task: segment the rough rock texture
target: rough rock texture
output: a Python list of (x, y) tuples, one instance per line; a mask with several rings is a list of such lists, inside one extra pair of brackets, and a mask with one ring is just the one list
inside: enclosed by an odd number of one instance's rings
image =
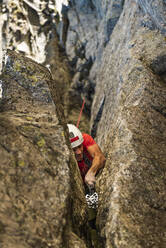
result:
[[(98, 228), (103, 239), (105, 248), (142, 248), (146, 247), (165, 248), (166, 244), (165, 222), (166, 178), (165, 166), (166, 162), (166, 118), (166, 104), (166, 38), (166, 0), (136, 0), (132, 1), (128, 0), (70, 0), (68, 8), (63, 8), (63, 24), (60, 31), (59, 39), (69, 58), (71, 67), (69, 69), (65, 56), (64, 50), (57, 46), (58, 36), (54, 35), (55, 29), (52, 33), (54, 38), (48, 47), (48, 56), (45, 61), (47, 65), (51, 57), (51, 70), (53, 77), (57, 82), (56, 86), (48, 82), (55, 103), (61, 101), (61, 105), (65, 105), (65, 113), (70, 113), (69, 119), (76, 123), (83, 97), (86, 101), (85, 110), (85, 118), (91, 113), (91, 125), (92, 133), (103, 150), (107, 157), (107, 164), (98, 179), (99, 205), (97, 220)], [(76, 196), (83, 196), (77, 190), (82, 191), (79, 184), (74, 184), (78, 176), (72, 159), (69, 172), (74, 173), (74, 179), (71, 183), (72, 189), (76, 189), (70, 202), (73, 207), (72, 220), (67, 215), (68, 221), (73, 226), (64, 232), (68, 238), (70, 247), (84, 247), (86, 238), (83, 217), (85, 213), (83, 209), (80, 216), (78, 208), (83, 201)], [(59, 105), (58, 115), (60, 119), (64, 120), (62, 106)], [(88, 122), (81, 122), (81, 128), (86, 129), (82, 124)], [(19, 104), (21, 109), (26, 106)], [(15, 101), (19, 99), (17, 94)], [(4, 34), (6, 29), (3, 25)], [(64, 56), (61, 61), (61, 55)], [(27, 103), (27, 106), (33, 105)]]
[(67, 15), (69, 22), (67, 35), (66, 42), (66, 52), (72, 65), (75, 67), (75, 74), (70, 88), (71, 94), (75, 96), (78, 104), (81, 98), (85, 100), (85, 113), (90, 114), (92, 101), (94, 95), (95, 87), (96, 72), (100, 68), (101, 64), (101, 58), (103, 51), (109, 40), (113, 30), (119, 18), (121, 12), (122, 12), (124, 0), (100, 1), (74, 1), (70, 1), (70, 6), (68, 10)]
[[(166, 30), (166, 5), (165, 1), (148, 1), (144, 0), (132, 1), (125, 1), (71, 1), (71, 7), (68, 12), (69, 24), (68, 35), (66, 41), (66, 51), (77, 70), (73, 82), (73, 88), (79, 88), (80, 80), (84, 86), (85, 79), (91, 83), (96, 82), (95, 94), (91, 114), (91, 121), (92, 133), (104, 151), (107, 156), (107, 163), (98, 181), (98, 185), (100, 193), (100, 203), (98, 211), (97, 223), (106, 247), (166, 247), (165, 230), (165, 210), (166, 188), (165, 181), (166, 173), (165, 169), (166, 159), (165, 151), (166, 147), (166, 121), (165, 117), (166, 87), (166, 72), (165, 68), (166, 58), (165, 52), (166, 44), (165, 36)], [(91, 64), (86, 75), (82, 73), (85, 61), (89, 61), (91, 57)]]
[[(68, 34), (66, 44), (66, 50), (68, 55), (70, 59), (74, 59), (73, 62), (77, 62), (77, 66), (81, 65), (83, 60), (92, 58), (93, 62), (97, 58), (99, 59), (102, 53), (103, 49), (106, 45), (110, 38), (110, 36), (121, 13), (124, 1), (120, 0), (104, 1), (76, 1), (72, 0), (74, 1), (70, 1), (71, 6), (68, 11), (69, 26), (68, 30)], [(81, 53), (82, 54), (82, 62), (81, 60)]]
[[(59, 96), (59, 103), (60, 101), (62, 105), (63, 104), (66, 120), (68, 123), (72, 123), (76, 125), (79, 115), (81, 108), (82, 100), (80, 94), (80, 90), (78, 93), (77, 89), (72, 90), (71, 87), (72, 87), (72, 83), (73, 71), (68, 60), (64, 51), (59, 43), (58, 37), (56, 33), (54, 33), (54, 37), (51, 41), (48, 46), (48, 61), (53, 79), (56, 80), (56, 88), (58, 88)], [(80, 125), (79, 126), (82, 130), (87, 131), (89, 130), (89, 116), (87, 116), (87, 113), (83, 112), (81, 119)]]
[[(84, 230), (86, 227), (86, 207), (80, 175), (75, 161), (67, 145), (66, 138), (67, 136), (62, 107), (57, 100), (58, 89), (55, 93), (55, 81), (53, 81), (49, 72), (46, 68), (21, 55), (8, 51), (7, 61), (1, 79), (3, 87), (3, 97), (0, 104), (0, 155), (1, 159), (0, 168), (0, 192), (1, 200), (0, 223), (0, 245), (2, 248), (49, 247), (55, 248), (74, 247), (89, 247), (87, 238)], [(51, 96), (48, 84), (54, 88)]]
[[(104, 239), (106, 248), (115, 247), (121, 248), (166, 247), (166, 234), (165, 229), (166, 221), (166, 183), (166, 152), (166, 81), (166, 66), (165, 13), (166, 9), (166, 5), (164, 1), (150, 1), (125, 1), (124, 8), (117, 24), (112, 34), (110, 41), (105, 50), (103, 56), (101, 69), (98, 73), (96, 90), (92, 110), (92, 116), (91, 123), (94, 124), (98, 112), (102, 103), (104, 102), (102, 111), (96, 132), (96, 138), (107, 156), (107, 162), (105, 168), (98, 181), (98, 185), (100, 190), (100, 203), (98, 211), (97, 223)], [(161, 26), (161, 20), (165, 21)]]
[[(67, 4), (67, 0), (56, 1), (54, 0), (44, 1), (38, 0), (8, 1), (4, 0), (0, 6), (0, 25), (1, 29), (0, 36), (0, 70), (1, 72), (2, 56), (6, 49), (10, 49), (22, 52), (25, 55), (40, 63), (46, 65), (51, 71), (54, 80), (58, 78), (59, 87), (62, 99), (65, 106), (65, 114), (68, 121), (69, 122), (76, 124), (81, 107), (82, 101), (81, 92), (84, 87), (84, 92), (83, 96), (86, 96), (85, 111), (83, 113), (82, 117), (83, 123), (82, 121), (79, 127), (88, 132), (89, 128), (89, 113), (92, 100), (91, 93), (93, 91), (94, 86), (87, 81), (85, 88), (83, 82), (80, 81), (80, 86), (70, 87), (70, 85), (75, 85), (76, 77), (74, 77), (74, 83), (72, 83), (72, 78), (74, 70), (69, 66), (64, 49), (67, 36), (68, 24), (69, 26), (67, 15), (68, 9)], [(90, 61), (85, 63), (84, 74), (87, 73), (89, 66), (91, 66), (91, 59)], [(1, 91), (0, 96), (1, 98)]]
[(52, 0), (47, 1), (33, 0), (35, 1), (24, 0), (20, 1), (16, 0), (15, 1), (9, 0), (3, 2), (1, 6), (1, 10), (2, 20), (1, 18), (2, 26), (2, 38), (3, 43), (0, 45), (4, 49), (11, 49), (19, 51), (41, 63), (45, 62), (47, 53), (46, 47), (51, 37), (52, 32), (55, 28), (55, 23), (58, 22), (59, 15), (58, 15), (56, 7), (56, 1)]

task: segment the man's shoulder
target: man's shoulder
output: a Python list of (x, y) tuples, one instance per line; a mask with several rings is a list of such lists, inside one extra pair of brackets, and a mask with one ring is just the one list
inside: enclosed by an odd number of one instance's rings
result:
[(82, 135), (85, 141), (86, 140), (93, 140), (92, 136), (90, 136), (90, 135), (86, 133), (82, 133)]
[(86, 133), (82, 133), (83, 137), (87, 138), (92, 136), (90, 136), (90, 135)]
[(90, 134), (85, 133), (81, 134), (83, 135), (83, 140), (84, 138), (83, 145), (87, 147), (92, 145), (96, 144), (96, 143), (92, 137), (93, 136), (88, 135)]

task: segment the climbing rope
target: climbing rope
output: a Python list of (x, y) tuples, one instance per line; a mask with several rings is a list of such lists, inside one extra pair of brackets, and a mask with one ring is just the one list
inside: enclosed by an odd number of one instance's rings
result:
[(80, 121), (82, 114), (82, 110), (83, 112), (85, 102), (85, 98), (84, 97), (82, 105), (78, 119), (76, 127), (78, 128), (79, 126)]

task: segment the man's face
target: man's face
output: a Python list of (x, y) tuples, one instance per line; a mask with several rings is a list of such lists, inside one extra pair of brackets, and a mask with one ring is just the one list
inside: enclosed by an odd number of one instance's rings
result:
[(83, 144), (82, 144), (74, 148), (73, 149), (74, 153), (77, 161), (79, 162), (83, 160)]

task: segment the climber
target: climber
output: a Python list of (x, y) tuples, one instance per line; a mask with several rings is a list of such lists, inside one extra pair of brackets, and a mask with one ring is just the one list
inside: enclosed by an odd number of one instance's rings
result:
[(69, 131), (69, 135), (71, 146), (75, 155), (80, 171), (82, 177), (84, 182), (87, 186), (94, 187), (95, 185), (95, 176), (104, 165), (105, 163), (105, 158), (99, 146), (98, 145), (91, 136), (85, 133), (82, 134), (78, 128), (75, 125), (71, 124), (67, 124)]

